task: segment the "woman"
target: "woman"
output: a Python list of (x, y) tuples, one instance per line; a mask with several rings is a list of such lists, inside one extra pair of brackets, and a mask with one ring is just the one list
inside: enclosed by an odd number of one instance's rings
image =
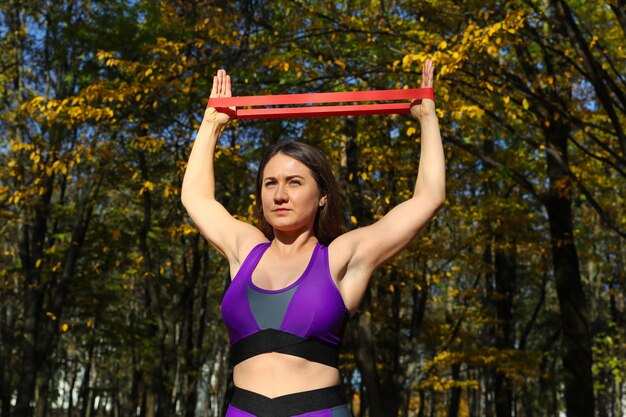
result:
[[(425, 99), (412, 106), (411, 115), (420, 122), (422, 135), (421, 156), (413, 197), (394, 208), (376, 223), (342, 234), (338, 193), (329, 165), (317, 149), (297, 142), (282, 143), (269, 149), (260, 165), (257, 181), (257, 209), (261, 229), (236, 219), (216, 200), (213, 161), (214, 149), (221, 131), (231, 118), (227, 113), (207, 108), (190, 155), (182, 187), (182, 201), (189, 214), (206, 239), (228, 260), (232, 280), (223, 300), (222, 315), (230, 335), (232, 355), (235, 363), (233, 374), (235, 389), (226, 417), (259, 416), (344, 417), (350, 415), (339, 389), (340, 376), (337, 367), (337, 350), (345, 323), (357, 309), (374, 270), (406, 246), (443, 205), (445, 197), (445, 174), (443, 149), (433, 100)], [(231, 97), (231, 80), (224, 70), (219, 70), (213, 81), (211, 97)], [(433, 87), (434, 64), (428, 59), (423, 66), (422, 87)]]

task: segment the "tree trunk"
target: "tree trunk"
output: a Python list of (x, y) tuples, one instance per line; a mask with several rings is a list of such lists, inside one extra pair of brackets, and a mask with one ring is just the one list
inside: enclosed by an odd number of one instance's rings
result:
[[(3, 337), (0, 341), (0, 417), (10, 417), (10, 402), (12, 389), (10, 383), (9, 367), (7, 366), (8, 360), (8, 354), (5, 353), (5, 338)], [(4, 327), (4, 323), (0, 323), (0, 327)]]
[[(19, 372), (18, 394), (13, 417), (32, 417), (36, 383), (42, 357), (39, 347), (40, 337), (39, 331), (42, 326), (40, 322), (42, 318), (43, 295), (40, 280), (40, 272), (37, 266), (37, 261), (42, 260), (52, 188), (47, 186), (47, 192), (42, 196), (39, 208), (35, 212), (35, 222), (32, 229), (26, 225), (22, 225), (22, 236), (19, 247), (23, 273), (25, 278), (23, 288), (23, 308), (24, 320), (21, 350), (21, 368)], [(49, 321), (52, 318), (46, 317)]]
[(390, 347), (392, 356), (388, 375), (385, 375), (385, 380), (389, 381), (385, 396), (386, 404), (386, 414), (392, 416), (397, 416), (403, 402), (402, 399), (405, 392), (404, 384), (406, 380), (405, 371), (402, 367), (400, 361), (400, 347), (401, 329), (401, 319), (400, 315), (401, 303), (401, 288), (399, 284), (400, 278), (396, 270), (392, 268), (391, 273), (384, 278), (394, 285), (394, 290), (391, 295), (392, 300), (390, 329), (392, 334), (391, 342), (394, 345)]
[[(356, 353), (356, 361), (362, 377), (366, 390), (365, 394), (369, 412), (369, 417), (388, 417), (389, 413), (386, 410), (383, 400), (383, 390), (380, 383), (380, 378), (377, 370), (373, 336), (371, 330), (371, 316), (366, 314), (359, 314), (357, 321), (358, 345)], [(369, 289), (366, 295), (369, 299)]]
[[(146, 417), (169, 417), (171, 410), (171, 391), (169, 387), (169, 372), (168, 354), (173, 336), (168, 332), (170, 328), (166, 319), (167, 311), (163, 306), (160, 296), (160, 274), (158, 265), (155, 261), (148, 236), (152, 227), (153, 213), (152, 194), (150, 190), (145, 190), (142, 195), (143, 218), (138, 231), (139, 245), (143, 258), (142, 266), (144, 273), (144, 277), (150, 277), (144, 281), (146, 296), (146, 310), (154, 324), (151, 325), (151, 338), (154, 342), (155, 358), (145, 375), (146, 387)], [(138, 157), (142, 180), (146, 181), (150, 179), (148, 161), (144, 152), (139, 152)], [(139, 134), (148, 134), (143, 129)]]
[[(28, 371), (28, 375), (32, 375), (36, 350), (34, 345), (35, 341), (36, 318), (31, 311), (36, 310), (35, 301), (35, 289), (25, 286), (26, 291), (22, 300), (22, 306), (30, 309), (23, 309), (24, 315), (23, 334), (21, 342), (21, 355), (22, 367), (19, 372)], [(19, 343), (19, 339), (8, 344), (8, 336), (15, 329), (7, 327), (7, 333), (4, 332), (4, 322), (2, 322), (0, 337), (2, 337), (0, 349), (1, 354), (0, 359), (0, 400), (1, 404), (0, 413), (1, 417), (11, 417), (11, 399), (14, 389), (11, 383), (11, 374), (9, 366), (10, 349)], [(9, 73), (5, 69), (6, 84), (12, 88), (17, 96), (23, 97), (23, 81), (22, 77), (24, 48), (24, 36), (13, 36), (13, 42), (8, 44), (8, 50), (12, 52), (13, 62), (6, 62), (5, 66), (14, 68), (12, 80), (8, 81)], [(18, 395), (14, 410), (14, 417), (29, 416), (30, 399), (28, 392), (34, 385), (34, 378), (30, 377), (30, 381), (23, 381), (23, 377), (19, 377), (17, 382)], [(20, 2), (12, 0), (5, 15), (4, 25), (8, 33), (25, 33)], [(20, 240), (20, 256), (23, 264), (24, 260), (28, 260), (28, 231), (26, 225), (22, 225)], [(9, 125), (8, 137), (12, 137), (20, 143), (23, 139), (23, 132), (21, 127)], [(3, 319), (7, 317), (5, 308), (3, 305)], [(25, 315), (28, 310), (31, 315)], [(29, 364), (25, 370), (24, 364)], [(26, 274), (25, 279), (31, 278)]]
[(145, 388), (145, 403), (144, 405), (145, 417), (155, 417), (156, 413), (155, 411), (156, 405), (156, 398), (153, 387), (153, 376), (148, 376), (146, 381)]
[[(457, 387), (452, 387), (450, 395), (450, 400), (448, 410), (448, 417), (458, 417), (459, 413), (460, 406), (461, 392), (461, 388)], [(453, 381), (458, 381), (460, 377), (460, 371), (461, 367), (459, 363), (453, 363), (451, 366), (451, 373)]]
[[(496, 318), (493, 334), (495, 341), (494, 346), (501, 351), (514, 348), (514, 336), (513, 331), (514, 325), (513, 308), (515, 296), (516, 263), (515, 258), (515, 240), (507, 235), (511, 232), (506, 229), (506, 220), (503, 218), (500, 223), (495, 222), (496, 226), (492, 226), (492, 221), (487, 226), (492, 233), (492, 243), (485, 248), (485, 264), (493, 264), (493, 274), (487, 274), (492, 276), (493, 282), (488, 283), (488, 287), (495, 312)], [(496, 417), (511, 417), (513, 396), (512, 390), (508, 385), (504, 374), (497, 370), (497, 363), (490, 370), (489, 379), (493, 379), (493, 389)], [(502, 190), (503, 186), (494, 180), (485, 180), (485, 186), (490, 195), (506, 197)], [(486, 155), (491, 156), (495, 153), (494, 140), (485, 140), (483, 144), (483, 150)], [(487, 165), (486, 170), (491, 171), (491, 167)], [(497, 226), (499, 223), (505, 226)]]
[[(494, 258), (495, 268), (494, 274), (496, 297), (494, 302), (496, 307), (496, 348), (503, 350), (513, 349), (514, 345), (513, 322), (514, 301), (516, 274), (516, 263), (513, 248), (508, 251), (504, 248), (508, 247), (515, 248), (515, 243), (506, 239), (501, 233), (496, 233), (495, 240), (496, 245)], [(496, 417), (512, 417), (513, 393), (504, 374), (496, 370), (494, 377), (494, 394)]]
[[(73, 392), (75, 388), (78, 375), (77, 369), (79, 365), (76, 365), (71, 372), (71, 381), (68, 388), (68, 402), (67, 417), (73, 417), (74, 411), (74, 399)], [(69, 358), (67, 368), (69, 370)]]
[[(186, 380), (185, 407), (185, 417), (194, 417), (196, 413), (196, 406), (198, 399), (199, 370), (202, 366), (204, 358), (200, 356), (207, 326), (205, 326), (207, 313), (207, 305), (209, 293), (209, 280), (203, 277), (203, 264), (205, 270), (209, 268), (209, 259), (207, 250), (201, 250), (202, 240), (199, 235), (195, 235), (190, 241), (192, 248), (192, 264), (190, 272), (185, 268), (186, 281), (190, 282), (188, 286), (190, 295), (188, 302), (181, 303), (181, 307), (188, 309), (187, 319), (187, 350), (185, 354), (185, 359), (187, 372), (185, 376)], [(194, 323), (197, 323), (197, 334), (193, 334)], [(200, 293), (197, 302), (192, 294)]]
[(89, 348), (88, 355), (88, 361), (85, 369), (83, 375), (79, 396), (79, 400), (81, 400), (82, 404), (80, 413), (80, 417), (89, 417), (91, 414), (92, 402), (91, 375), (94, 363), (94, 344), (92, 343)]
[(36, 398), (34, 410), (34, 417), (45, 417), (48, 411), (49, 383), (52, 376), (51, 375), (50, 368), (54, 366), (51, 361), (47, 361), (42, 364), (42, 367), (39, 371), (37, 378), (36, 394), (35, 397)]
[(562, 337), (561, 357), (563, 364), (566, 408), (568, 417), (594, 417), (594, 402), (591, 342), (587, 306), (580, 273), (578, 256), (573, 236), (572, 185), (566, 169), (568, 161), (567, 144), (568, 132), (565, 126), (559, 125), (554, 121), (546, 130), (545, 135), (548, 145), (548, 166), (549, 190), (545, 203), (548, 214), (551, 238), (551, 248), (556, 287), (560, 310)]
[[(370, 316), (366, 314), (358, 314), (353, 321), (357, 321), (356, 338), (358, 345), (355, 354), (357, 366), (361, 374), (362, 380), (366, 390), (365, 394), (366, 398), (361, 398), (362, 411), (364, 404), (368, 405), (369, 417), (386, 417), (390, 414), (384, 408), (384, 392), (381, 385), (376, 365), (376, 357), (372, 333)], [(351, 212), (359, 222), (365, 222), (372, 221), (368, 217), (359, 192), (358, 178), (358, 147), (356, 143), (357, 131), (356, 121), (348, 117), (343, 130), (345, 140), (342, 152), (342, 171), (344, 183), (348, 184), (348, 196)], [(370, 307), (369, 302), (371, 293), (368, 287), (364, 296), (360, 311), (367, 311)]]
[(419, 397), (419, 408), (417, 417), (424, 417), (425, 415), (425, 399), (426, 401), (425, 393), (423, 389), (420, 389), (418, 393)]

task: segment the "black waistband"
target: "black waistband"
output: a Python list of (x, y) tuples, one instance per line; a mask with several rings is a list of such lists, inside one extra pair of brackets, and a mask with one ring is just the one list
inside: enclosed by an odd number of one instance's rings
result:
[(275, 352), (301, 357), (308, 360), (320, 363), (337, 368), (338, 366), (338, 348), (323, 343), (316, 340), (303, 338), (293, 334), (274, 329), (265, 329), (240, 340), (231, 347), (232, 360), (234, 365), (262, 353)]
[(231, 401), (232, 405), (244, 411), (251, 413), (258, 417), (288, 417), (305, 413), (310, 412), (328, 409), (346, 404), (339, 385), (329, 387), (280, 396), (275, 398), (270, 398), (257, 393), (240, 388), (234, 386), (233, 396)]

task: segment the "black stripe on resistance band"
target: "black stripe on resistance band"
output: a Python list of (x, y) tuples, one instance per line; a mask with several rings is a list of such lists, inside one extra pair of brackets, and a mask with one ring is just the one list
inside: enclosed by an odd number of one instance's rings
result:
[(245, 360), (260, 354), (271, 352), (276, 352), (301, 357), (310, 361), (316, 362), (333, 367), (338, 367), (338, 348), (330, 346), (316, 340), (303, 338), (293, 334), (274, 329), (264, 329), (237, 342), (231, 348), (231, 353), (234, 366)]
[(234, 388), (233, 395), (231, 402), (235, 407), (253, 414), (258, 417), (288, 417), (305, 413), (330, 409), (347, 404), (340, 390), (339, 385), (325, 388), (285, 395), (271, 399), (262, 395), (243, 389), (236, 387)]

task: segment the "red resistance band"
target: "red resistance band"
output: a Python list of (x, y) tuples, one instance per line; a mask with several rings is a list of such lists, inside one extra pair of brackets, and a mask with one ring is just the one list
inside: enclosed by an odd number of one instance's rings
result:
[[(433, 88), (414, 88), (416, 89), (377, 90), (354, 92), (341, 92), (247, 96), (224, 98), (210, 98), (207, 107), (213, 107), (222, 112), (230, 113), (229, 107), (244, 107), (307, 104), (310, 106), (298, 107), (285, 107), (236, 109), (232, 115), (235, 119), (246, 119), (283, 118), (359, 115), (390, 114), (409, 114), (411, 106), (423, 99), (435, 100)], [(391, 101), (393, 100), (413, 100), (409, 102), (387, 103), (380, 104), (340, 105), (330, 106), (309, 104), (372, 101)]]

